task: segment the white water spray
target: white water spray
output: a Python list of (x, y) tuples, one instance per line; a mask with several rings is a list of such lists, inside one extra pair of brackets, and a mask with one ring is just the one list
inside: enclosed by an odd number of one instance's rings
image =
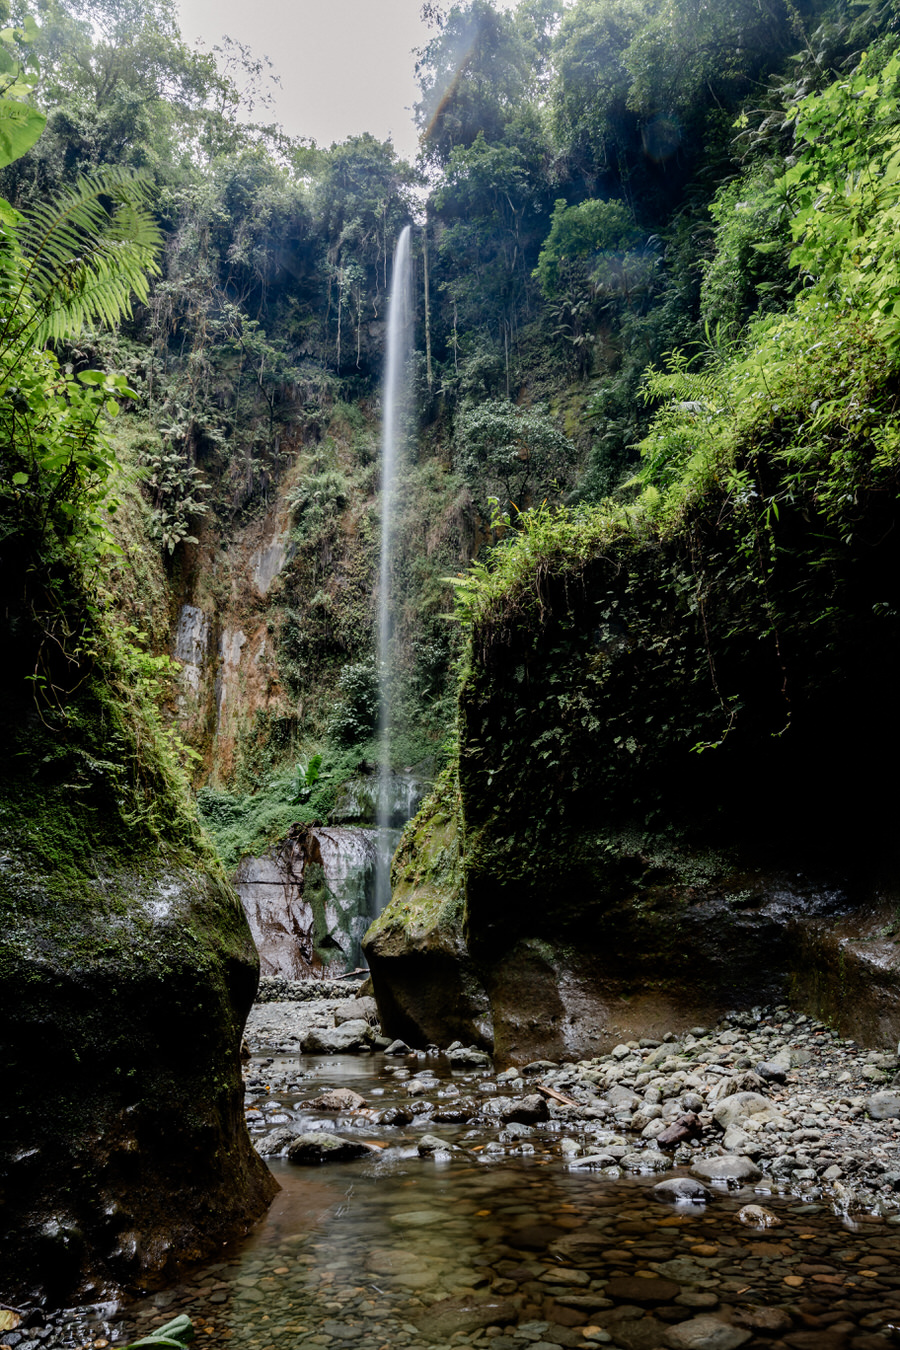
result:
[(392, 819), (391, 745), (392, 627), (391, 565), (393, 552), (394, 503), (399, 456), (407, 435), (409, 412), (408, 366), (411, 352), (413, 306), (412, 302), (410, 240), (411, 228), (406, 226), (398, 239), (393, 256), (392, 291), (388, 312), (387, 355), (383, 400), (381, 499), (381, 534), (377, 646), (379, 697), (377, 824), (379, 843), (379, 859), (376, 876), (375, 899), (376, 915), (380, 914), (390, 899), (390, 827), (395, 823)]

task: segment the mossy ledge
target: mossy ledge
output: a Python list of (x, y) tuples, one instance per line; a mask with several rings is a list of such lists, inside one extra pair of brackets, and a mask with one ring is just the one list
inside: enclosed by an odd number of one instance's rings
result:
[[(464, 959), (478, 975), (490, 1000), (496, 1051), (501, 1061), (592, 1052), (629, 1035), (654, 1035), (789, 991), (840, 1021), (847, 1035), (864, 1026), (887, 1042), (900, 1028), (900, 1013), (875, 1018), (832, 986), (838, 957), (825, 951), (839, 916), (848, 942), (871, 907), (885, 909), (897, 874), (893, 825), (897, 793), (883, 773), (900, 749), (896, 719), (888, 715), (900, 647), (897, 483), (856, 494), (852, 533), (819, 512), (812, 496), (793, 495), (756, 535), (736, 516), (726, 488), (716, 486), (671, 529), (625, 513), (603, 528), (564, 514), (528, 525), (510, 565), (499, 561), (470, 610), (469, 660), (460, 685), (457, 838), (453, 931), (465, 936)], [(420, 829), (406, 836), (398, 893), (379, 923), (398, 947), (421, 920), (404, 912), (405, 876), (428, 869), (430, 840)], [(373, 973), (379, 1004), (391, 1009), (393, 971), (374, 962)], [(886, 960), (896, 1009), (900, 1007), (900, 966), (892, 943)], [(444, 926), (436, 920), (428, 940), (442, 954)]]
[(241, 1032), (258, 983), (258, 961), (240, 904), (191, 818), (163, 761), (108, 683), (88, 678), (62, 708), (37, 710), (18, 683), (7, 687), (0, 733), (4, 770), (0, 786), (0, 915), (0, 978), (4, 992), (2, 1051), (7, 1083), (0, 1147), (4, 1218), (0, 1246), (6, 1298), (40, 1297), (55, 1305), (92, 1300), (165, 1282), (182, 1263), (206, 1256), (259, 1218), (277, 1187), (250, 1144), (243, 1121), (239, 1052)]

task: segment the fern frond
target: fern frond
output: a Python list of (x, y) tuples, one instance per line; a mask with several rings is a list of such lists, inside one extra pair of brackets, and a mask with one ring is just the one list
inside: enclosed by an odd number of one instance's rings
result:
[(109, 168), (84, 176), (49, 201), (37, 204), (17, 231), (25, 260), (20, 293), (29, 295), (36, 309), (36, 325), (29, 338), (37, 344), (73, 335), (87, 325), (98, 321), (112, 326), (131, 312), (132, 296), (147, 300), (150, 274), (159, 273), (157, 258), (162, 239), (149, 205), (152, 183), (147, 175), (120, 168)]

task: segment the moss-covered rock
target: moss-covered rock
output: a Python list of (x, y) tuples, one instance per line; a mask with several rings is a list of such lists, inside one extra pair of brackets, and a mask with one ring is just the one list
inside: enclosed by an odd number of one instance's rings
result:
[(458, 793), (452, 771), (444, 771), (426, 805), (405, 829), (392, 864), (392, 900), (368, 931), (362, 945), (370, 967), (381, 1023), (387, 1032), (417, 1046), (433, 1042), (445, 1045), (457, 1038), (490, 1050), (493, 1040), (490, 1009), (483, 986), (469, 958), (463, 936), (463, 882), (460, 852)]
[[(484, 582), (483, 601), (473, 607), (469, 659), (461, 684), (458, 781), (459, 881), (467, 955), (491, 999), (496, 1052), (502, 1060), (585, 1051), (609, 1038), (659, 1033), (787, 990), (804, 988), (801, 931), (808, 918), (852, 912), (873, 890), (866, 870), (886, 856), (897, 799), (882, 770), (900, 750), (900, 734), (889, 709), (900, 646), (896, 497), (877, 492), (858, 498), (854, 534), (823, 516), (813, 498), (785, 498), (766, 528), (735, 511), (724, 487), (717, 488), (667, 534), (622, 514), (593, 532), (579, 517), (536, 518)], [(401, 874), (428, 873), (430, 842), (409, 836)], [(399, 926), (405, 919), (396, 902), (388, 912)]]
[(172, 781), (108, 688), (88, 681), (59, 708), (38, 710), (21, 699), (21, 686), (6, 691), (0, 787), (0, 982), (4, 991), (2, 1054), (6, 1078), (0, 1148), (4, 1210), (0, 1254), (7, 1297), (42, 1293), (56, 1303), (96, 1297), (168, 1279), (180, 1263), (208, 1254), (259, 1217), (277, 1187), (251, 1146), (243, 1121), (239, 1051), (241, 1032), (257, 986), (258, 961), (240, 904), (191, 821)]

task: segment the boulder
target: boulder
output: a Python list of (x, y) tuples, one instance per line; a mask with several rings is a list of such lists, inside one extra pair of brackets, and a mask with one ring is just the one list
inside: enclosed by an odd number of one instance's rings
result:
[(376, 1003), (374, 997), (358, 997), (345, 1007), (337, 1009), (334, 1015), (334, 1023), (336, 1027), (356, 1020), (363, 1020), (370, 1024), (376, 1024), (378, 1020)]
[(654, 1198), (665, 1203), (676, 1203), (688, 1202), (697, 1204), (708, 1203), (713, 1197), (707, 1187), (697, 1180), (687, 1177), (678, 1177), (665, 1180), (654, 1185), (652, 1192)]
[(277, 1156), (285, 1152), (292, 1141), (298, 1137), (298, 1131), (286, 1126), (280, 1126), (255, 1139), (253, 1145), (261, 1157)]
[(297, 1136), (288, 1148), (287, 1155), (290, 1162), (302, 1165), (317, 1165), (329, 1162), (338, 1162), (356, 1159), (372, 1152), (371, 1146), (356, 1140), (349, 1140), (320, 1131), (316, 1131)]
[(367, 1101), (363, 1096), (349, 1089), (344, 1088), (329, 1090), (312, 1099), (302, 1103), (304, 1108), (331, 1112), (352, 1111), (367, 1107)]
[(737, 1350), (753, 1337), (749, 1330), (736, 1327), (713, 1316), (704, 1314), (683, 1322), (667, 1331), (664, 1338), (665, 1344), (671, 1350)]
[(445, 1051), (445, 1058), (455, 1067), (476, 1067), (493, 1068), (492, 1060), (490, 1055), (474, 1046), (468, 1046)]
[(888, 1090), (876, 1093), (866, 1100), (866, 1109), (870, 1117), (877, 1120), (900, 1118), (900, 1092)]
[(729, 1096), (717, 1103), (713, 1109), (714, 1119), (724, 1130), (741, 1122), (750, 1116), (773, 1111), (773, 1103), (768, 1099), (755, 1092), (740, 1091)]
[(432, 1134), (425, 1134), (418, 1140), (417, 1151), (421, 1157), (429, 1156), (433, 1157), (443, 1155), (448, 1156), (452, 1153), (461, 1151), (456, 1146)]
[(732, 1183), (738, 1185), (749, 1184), (760, 1179), (763, 1174), (753, 1161), (745, 1156), (728, 1154), (715, 1157), (700, 1159), (692, 1165), (691, 1170), (693, 1175), (705, 1181)]
[(351, 1053), (370, 1049), (371, 1032), (367, 1022), (360, 1019), (345, 1022), (341, 1027), (320, 1029), (314, 1028), (306, 1033), (302, 1041), (302, 1052), (309, 1054), (322, 1054)]

